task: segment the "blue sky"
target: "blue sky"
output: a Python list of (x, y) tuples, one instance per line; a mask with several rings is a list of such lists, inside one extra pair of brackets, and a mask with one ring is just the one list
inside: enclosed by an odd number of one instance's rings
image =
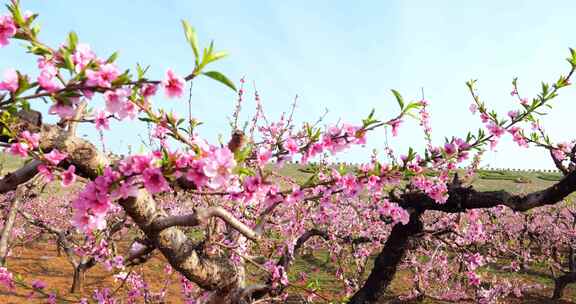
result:
[[(77, 31), (82, 42), (89, 43), (102, 58), (116, 50), (120, 52), (119, 66), (132, 69), (137, 62), (151, 65), (150, 78), (162, 78), (165, 70), (170, 67), (183, 76), (191, 70), (193, 58), (180, 26), (180, 19), (186, 19), (196, 28), (201, 44), (214, 38), (217, 49), (228, 50), (230, 57), (213, 66), (236, 81), (245, 75), (249, 84), (255, 81), (269, 117), (277, 117), (288, 108), (295, 95), (299, 95), (298, 121), (314, 120), (328, 108), (327, 122), (345, 121), (357, 122), (375, 108), (380, 119), (396, 114), (397, 106), (389, 90), (397, 89), (408, 99), (420, 98), (422, 87), (431, 105), (433, 140), (440, 145), (445, 136), (461, 136), (480, 127), (479, 119), (468, 112), (470, 100), (464, 81), (478, 79), (479, 93), (488, 105), (503, 114), (518, 106), (510, 95), (512, 78), (518, 76), (522, 94), (530, 97), (536, 94), (542, 80), (552, 82), (569, 68), (564, 59), (568, 54), (568, 47), (576, 47), (571, 13), (576, 10), (576, 1), (559, 1), (545, 5), (539, 1), (226, 1), (23, 1), (22, 7), (40, 13), (41, 38), (53, 46), (63, 42), (69, 30)], [(206, 123), (199, 132), (214, 143), (219, 133), (228, 135), (227, 118), (232, 111), (236, 96), (233, 92), (208, 79), (199, 79), (194, 84), (193, 115)], [(541, 150), (517, 148), (507, 135), (498, 152), (487, 153), (483, 163), (496, 167), (531, 168), (553, 168), (548, 155)], [(554, 108), (544, 120), (544, 125), (556, 140), (574, 139), (573, 116), (576, 90), (567, 87), (554, 102)], [(143, 124), (122, 122), (121, 132), (107, 132), (107, 145), (120, 152), (130, 143), (136, 149), (139, 145), (138, 133), (145, 134)], [(18, 42), (0, 50), (0, 70), (11, 67), (24, 71), (34, 71), (33, 56), (24, 55)], [(423, 147), (422, 134), (416, 122), (411, 120), (390, 143), (400, 152), (410, 146)], [(384, 130), (371, 135), (368, 147), (355, 149), (337, 158), (346, 161), (365, 161), (371, 148), (383, 148)], [(185, 100), (166, 100), (160, 95), (153, 101), (185, 115)], [(243, 118), (247, 120), (253, 107), (252, 90), (248, 90)], [(92, 128), (82, 128), (82, 132), (93, 136)]]

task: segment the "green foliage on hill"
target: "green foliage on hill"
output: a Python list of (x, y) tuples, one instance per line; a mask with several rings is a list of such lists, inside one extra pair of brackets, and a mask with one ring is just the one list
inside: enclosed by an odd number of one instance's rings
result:
[(555, 173), (550, 174), (546, 173), (541, 173), (543, 174), (538, 175), (537, 178), (547, 181), (559, 181), (562, 177), (563, 176), (559, 173)]

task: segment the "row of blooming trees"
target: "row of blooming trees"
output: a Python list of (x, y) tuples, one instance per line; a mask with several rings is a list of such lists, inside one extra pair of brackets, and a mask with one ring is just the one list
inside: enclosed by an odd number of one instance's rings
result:
[[(145, 67), (122, 71), (115, 63), (117, 54), (99, 58), (73, 31), (57, 49), (41, 42), (35, 14), (23, 12), (17, 0), (7, 4), (9, 14), (0, 17), (0, 47), (19, 39), (37, 59), (38, 73), (29, 76), (16, 69), (6, 69), (0, 83), (0, 123), (3, 141), (10, 153), (29, 159), (24, 166), (0, 179), (0, 193), (18, 190), (4, 203), (5, 219), (0, 245), (0, 258), (6, 259), (13, 227), (24, 225), (51, 235), (74, 269), (72, 291), (79, 291), (83, 274), (98, 262), (120, 270), (135, 263), (145, 263), (154, 252), (162, 254), (172, 270), (181, 274), (185, 299), (191, 303), (199, 299), (208, 303), (282, 302), (288, 287), (300, 287), (288, 280), (287, 273), (296, 255), (307, 248), (327, 250), (336, 269), (335, 275), (347, 286), (347, 303), (376, 303), (383, 297), (400, 266), (414, 271), (412, 296), (490, 302), (523, 291), (530, 286), (509, 279), (488, 277), (478, 270), (488, 263), (505, 259), (510, 270), (519, 271), (535, 260), (546, 262), (557, 278), (554, 296), (561, 297), (563, 287), (576, 280), (574, 253), (574, 208), (564, 200), (576, 189), (576, 146), (574, 142), (552, 143), (538, 119), (562, 89), (568, 86), (576, 65), (576, 52), (570, 51), (569, 72), (550, 85), (543, 82), (541, 92), (532, 99), (522, 95), (514, 79), (512, 95), (518, 99), (518, 105), (504, 116), (490, 110), (477, 93), (475, 80), (467, 83), (473, 101), (469, 110), (479, 115), (485, 127), (462, 138), (449, 137), (440, 145), (432, 141), (427, 100), (405, 102), (399, 92), (392, 90), (400, 110), (388, 119), (377, 119), (374, 112), (357, 124), (340, 123), (320, 126), (320, 122), (295, 125), (291, 113), (274, 122), (267, 117), (256, 93), (257, 112), (242, 128), (239, 115), (244, 95), (243, 80), (239, 89), (221, 73), (207, 69), (227, 53), (215, 51), (213, 44), (201, 49), (193, 28), (183, 21), (184, 34), (194, 53), (194, 68), (184, 77), (168, 69), (163, 80), (148, 80)], [(485, 151), (496, 146), (502, 136), (511, 136), (521, 147), (538, 147), (549, 153), (564, 177), (547, 188), (531, 193), (515, 194), (504, 191), (477, 191), (469, 185)], [(182, 97), (187, 85), (200, 76), (213, 79), (238, 92), (238, 102), (231, 123), (230, 139), (227, 144), (212, 144), (200, 135), (197, 119), (184, 119), (161, 109), (155, 99)], [(422, 152), (412, 149), (400, 156), (387, 147), (384, 161), (376, 153), (356, 168), (336, 168), (330, 164), (331, 156), (366, 143), (370, 134), (389, 127), (396, 137), (403, 122), (411, 116), (421, 124), (426, 144)], [(148, 152), (120, 157), (104, 154), (94, 144), (76, 135), (77, 124), (93, 124), (99, 132), (111, 132), (110, 118), (121, 121), (137, 119), (150, 126), (154, 143)], [(63, 188), (82, 184), (74, 199), (61, 206), (64, 221), (55, 222), (34, 211), (53, 203), (27, 197), (45, 182), (59, 182)], [(145, 282), (137, 274), (128, 273), (122, 277), (131, 287), (130, 300), (152, 302), (164, 295), (144, 293)], [(305, 180), (280, 174), (282, 165), (290, 159), (309, 164)], [(114, 239), (134, 237), (126, 230), (139, 231), (127, 254), (122, 255), (113, 250)], [(40, 99), (51, 104), (47, 114), (59, 117), (57, 124), (46, 124), (34, 109)], [(115, 303), (113, 292), (97, 291), (95, 299), (101, 303)], [(247, 280), (253, 267), (260, 271), (259, 281)], [(458, 177), (456, 167), (469, 164), (463, 178)], [(102, 97), (106, 107), (99, 109), (89, 105)], [(10, 272), (3, 268), (2, 279), (10, 282)], [(372, 268), (367, 268), (369, 258), (377, 253)], [(304, 288), (311, 298), (323, 296)], [(191, 231), (201, 231), (200, 239)]]

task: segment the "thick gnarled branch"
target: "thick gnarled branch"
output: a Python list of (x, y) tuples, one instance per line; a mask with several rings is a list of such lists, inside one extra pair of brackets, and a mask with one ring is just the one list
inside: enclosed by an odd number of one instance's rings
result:
[(38, 160), (32, 160), (24, 165), (24, 166), (13, 172), (9, 173), (3, 177), (0, 181), (0, 193), (5, 193), (11, 191), (16, 190), (17, 186), (26, 182), (34, 177), (38, 172), (37, 168), (42, 162)]
[(178, 271), (190, 280), (194, 282), (204, 289), (214, 291), (222, 291), (239, 288), (238, 273), (235, 266), (229, 260), (216, 256), (206, 256), (196, 251), (195, 246), (182, 230), (174, 226), (169, 226), (164, 229), (159, 230), (155, 228), (154, 222), (160, 218), (168, 217), (165, 211), (158, 207), (156, 203), (150, 195), (144, 190), (140, 190), (137, 197), (133, 197), (119, 201), (120, 204), (128, 214), (146, 235), (147, 237), (164, 256), (174, 269)]
[(449, 197), (445, 204), (440, 204), (435, 201), (424, 193), (416, 192), (410, 192), (402, 195), (398, 200), (399, 205), (405, 208), (413, 208), (421, 210), (434, 210), (452, 213), (462, 212), (470, 209), (489, 208), (495, 207), (499, 205), (504, 205), (516, 211), (525, 211), (542, 206), (555, 204), (563, 200), (576, 190), (576, 170), (567, 175), (557, 183), (545, 189), (526, 194), (512, 194), (506, 191), (488, 191), (480, 192), (475, 190), (470, 187), (457, 187), (449, 190)]
[[(67, 162), (75, 165), (77, 174), (90, 179), (94, 178), (98, 175), (99, 169), (109, 164), (108, 159), (96, 149), (94, 145), (87, 140), (71, 135), (70, 132), (61, 128), (56, 125), (42, 125), (40, 133), (40, 149), (47, 152), (55, 148), (68, 155)], [(4, 176), (0, 181), (0, 193), (5, 193), (16, 189), (17, 186), (33, 178), (38, 172), (38, 166), (43, 162), (35, 159), (27, 163), (19, 169)]]
[[(138, 197), (118, 201), (127, 213), (153, 243), (155, 247), (159, 249), (173, 267), (190, 280), (194, 282), (204, 289), (220, 291), (238, 287), (238, 281), (236, 267), (228, 260), (218, 257), (209, 257), (197, 252), (192, 243), (181, 230), (175, 227), (168, 227), (159, 231), (152, 228), (152, 224), (157, 218), (168, 217), (145, 190), (140, 190)], [(101, 169), (111, 162), (90, 142), (72, 135), (66, 130), (56, 125), (42, 125), (40, 133), (40, 148), (44, 151), (55, 149), (68, 154), (67, 162), (75, 166), (77, 174), (85, 178), (92, 179), (98, 176)], [(7, 192), (13, 189), (19, 184), (23, 183), (35, 176), (40, 161), (33, 161), (22, 168), (0, 180), (0, 192)], [(227, 218), (225, 213), (217, 211), (213, 215)]]

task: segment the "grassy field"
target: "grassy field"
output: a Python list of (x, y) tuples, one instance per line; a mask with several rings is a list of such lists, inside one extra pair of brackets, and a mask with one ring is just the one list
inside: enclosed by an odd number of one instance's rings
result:
[[(39, 242), (16, 248), (8, 260), (10, 270), (23, 276), (28, 283), (40, 278), (48, 284), (47, 290), (66, 291), (71, 281), (72, 270), (64, 256), (58, 256), (54, 245), (47, 241)], [(321, 295), (334, 300), (343, 297), (344, 285), (335, 278), (335, 270), (329, 261), (327, 252), (321, 251), (307, 252), (297, 258), (289, 274), (292, 283), (314, 289)], [(541, 189), (550, 185), (561, 177), (558, 173), (500, 171), (480, 171), (473, 182), (474, 187), (479, 190), (505, 190), (517, 193), (523, 193)], [(509, 298), (508, 303), (548, 303), (553, 287), (553, 279), (546, 271), (533, 271), (525, 273), (510, 273), (495, 267), (485, 267), (483, 272), (500, 276), (512, 276), (525, 282), (542, 284), (545, 289), (537, 290), (522, 299)], [(106, 270), (99, 266), (87, 272), (86, 285), (82, 294), (61, 294), (62, 299), (76, 301), (82, 296), (86, 297), (90, 291), (97, 287), (107, 287), (114, 289), (119, 285)], [(0, 303), (45, 303), (45, 297), (37, 293), (30, 298), (30, 290), (20, 286), (13, 292), (8, 292), (4, 289), (0, 289)], [(411, 289), (411, 270), (401, 270), (393, 282), (390, 292), (389, 303), (400, 303), (394, 295), (405, 294)], [(157, 253), (153, 260), (143, 266), (139, 266), (145, 276), (150, 277), (158, 276), (164, 278), (163, 269), (164, 259)], [(4, 154), (0, 156), (2, 174), (7, 173), (22, 165), (22, 160)], [(298, 166), (289, 164), (283, 167), (281, 174), (290, 176), (299, 181), (305, 180), (310, 176)], [(168, 286), (168, 303), (179, 303), (179, 285), (176, 281)], [(570, 286), (566, 289), (564, 299), (555, 303), (576, 303), (576, 286)], [(158, 291), (163, 285), (162, 280), (151, 280), (151, 290)], [(440, 301), (427, 298), (422, 303), (445, 303)], [(305, 281), (300, 280), (302, 272), (309, 278)], [(300, 290), (292, 289), (290, 292), (302, 294)], [(119, 294), (123, 293), (125, 289), (120, 289)]]
[(0, 153), (0, 173), (3, 174), (9, 173), (22, 166), (27, 160), (22, 158), (11, 155), (7, 153)]

